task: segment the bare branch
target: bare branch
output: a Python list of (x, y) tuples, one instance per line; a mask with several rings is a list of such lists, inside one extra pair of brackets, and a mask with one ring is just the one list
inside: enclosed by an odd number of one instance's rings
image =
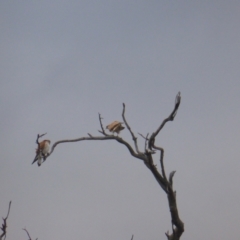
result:
[(167, 236), (168, 240), (170, 240), (170, 238), (169, 231), (168, 231), (164, 234)]
[(54, 150), (57, 145), (63, 143), (78, 142), (88, 140), (115, 140), (122, 144), (126, 146), (131, 154), (133, 156), (139, 159), (144, 160), (145, 158), (144, 154), (139, 154), (135, 152), (128, 142), (127, 142), (121, 138), (117, 136), (111, 135), (109, 135), (105, 134), (108, 136), (94, 136), (90, 135), (90, 137), (85, 137), (74, 139), (66, 140), (62, 140), (58, 141), (53, 144), (50, 152), (46, 158), (47, 158), (52, 154)]
[(164, 149), (160, 147), (158, 147), (154, 145), (153, 144), (153, 148), (154, 148), (160, 151), (160, 162), (162, 173), (163, 178), (166, 180), (167, 180), (165, 172), (164, 163), (163, 164), (164, 154)]
[[(115, 140), (122, 144), (126, 146), (131, 154), (133, 156), (139, 159), (144, 160), (146, 159), (146, 155), (145, 157), (144, 153), (139, 152), (138, 149), (136, 138), (128, 125), (124, 116), (124, 110), (123, 112), (123, 116), (126, 126), (128, 126), (129, 129), (132, 135), (133, 139), (135, 139), (134, 142), (136, 147), (137, 153), (135, 152), (129, 143), (124, 140), (120, 137), (119, 136), (109, 135), (105, 132), (102, 122), (102, 118), (100, 112), (99, 115), (99, 120), (101, 128), (101, 131), (99, 130), (100, 133), (104, 135), (105, 136), (92, 136), (89, 132), (88, 135), (90, 137), (83, 137), (75, 139), (65, 140), (61, 140), (56, 142), (52, 145), (51, 150), (45, 158), (44, 161), (52, 154), (56, 146), (61, 143), (76, 142), (88, 140)], [(44, 135), (46, 134), (40, 135), (38, 133), (38, 138)], [(125, 110), (125, 106), (124, 104), (124, 108)]]
[(145, 164), (150, 170), (154, 176), (156, 180), (164, 191), (167, 193), (168, 193), (168, 183), (158, 171), (156, 167), (153, 162), (152, 154), (149, 153), (147, 156), (147, 161), (146, 159)]
[(165, 172), (163, 160), (164, 158), (164, 149), (155, 145), (155, 139), (158, 134), (168, 121), (173, 121), (177, 113), (181, 100), (180, 92), (176, 95), (175, 101), (175, 105), (173, 110), (169, 116), (165, 119), (163, 121), (156, 131), (152, 133), (151, 137), (148, 141), (148, 146), (149, 150), (156, 149), (160, 151), (160, 162), (162, 171), (162, 175), (158, 172), (156, 168), (151, 162), (152, 155), (148, 155), (148, 161), (152, 164), (148, 164), (147, 166), (151, 171), (155, 178), (158, 182), (162, 188), (167, 194), (168, 198), (169, 208), (171, 213), (172, 225), (172, 231), (173, 231), (171, 235), (167, 232), (168, 233), (165, 233), (168, 239), (169, 240), (179, 240), (181, 235), (184, 231), (184, 224), (179, 217), (178, 212), (176, 200), (176, 193), (172, 188), (173, 177), (175, 173), (175, 171), (171, 172), (169, 176), (169, 180), (167, 180)]
[(106, 136), (108, 136), (108, 133), (107, 135), (105, 131), (101, 120), (103, 119), (101, 116), (100, 112), (99, 114), (99, 120), (102, 131), (98, 131), (101, 133)]
[(0, 229), (2, 230), (2, 234), (0, 236), (0, 240), (2, 240), (4, 236), (4, 240), (6, 237), (6, 233), (7, 225), (7, 221), (10, 211), (11, 206), (11, 202), (10, 200), (9, 204), (7, 216), (4, 218), (3, 219), (3, 223), (1, 228)]
[(147, 138), (149, 134), (149, 132), (146, 137), (140, 133), (138, 133), (141, 137), (147, 141), (150, 139)]
[(180, 92), (179, 92), (176, 97), (175, 100), (175, 105), (173, 110), (169, 116), (165, 119), (164, 119), (162, 123), (155, 132), (153, 132), (149, 140), (149, 147), (151, 150), (153, 146), (155, 141), (155, 138), (164, 126), (168, 121), (173, 121), (177, 113), (177, 111), (179, 107), (181, 101), (181, 97)]
[(39, 144), (39, 138), (40, 138), (47, 134), (48, 133), (46, 133), (42, 134), (41, 135), (39, 134), (37, 135), (36, 144), (40, 145)]
[[(24, 230), (26, 232), (29, 238), (29, 240), (32, 240), (29, 233), (25, 227), (24, 229), (21, 230)], [(35, 239), (37, 240), (39, 238)]]
[(148, 137), (149, 133), (147, 133), (146, 137), (144, 136), (140, 133), (138, 133), (144, 140), (145, 138), (145, 146), (144, 149), (146, 153), (147, 151), (147, 149), (148, 139), (149, 141)]
[(142, 154), (144, 154), (140, 152), (138, 148), (137, 139), (137, 138), (132, 131), (130, 127), (125, 118), (125, 105), (123, 102), (123, 106), (122, 117), (124, 122), (131, 135), (135, 145), (135, 150), (136, 148), (137, 153)]
[(133, 240), (134, 235), (133, 234), (131, 240)]
[(149, 133), (147, 133), (145, 141), (145, 153), (147, 151), (147, 147), (148, 141), (149, 140), (148, 137)]
[(31, 240), (30, 234), (29, 233), (25, 227), (24, 229), (21, 230), (24, 230), (26, 232), (29, 238), (29, 240)]
[(173, 177), (176, 172), (177, 171), (172, 171), (169, 175), (169, 181), (171, 188), (173, 184)]

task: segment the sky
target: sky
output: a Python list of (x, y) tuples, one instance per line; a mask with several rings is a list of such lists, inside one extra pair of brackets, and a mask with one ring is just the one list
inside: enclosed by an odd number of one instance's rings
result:
[[(138, 138), (139, 149), (144, 150), (144, 140), (138, 133), (145, 135), (153, 133), (173, 109), (176, 94), (181, 91), (182, 101), (175, 120), (167, 124), (157, 137), (156, 144), (165, 150), (165, 167), (167, 174), (175, 169), (174, 188), (177, 192), (177, 201), (180, 217), (186, 227), (181, 239), (232, 239), (240, 235), (240, 191), (237, 185), (240, 181), (239, 169), (240, 115), (240, 62), (239, 1), (208, 0), (196, 1), (185, 0), (133, 1), (50, 0), (32, 1), (1, 0), (0, 5), (0, 127), (1, 131), (0, 140), (1, 147), (0, 160), (0, 217), (5, 217), (10, 199), (12, 203), (8, 224), (7, 239), (27, 239), (27, 234), (21, 229), (26, 228), (33, 239), (82, 239), (87, 240), (130, 239), (134, 233), (134, 240), (154, 239), (166, 239), (165, 232), (171, 229), (171, 222), (166, 195), (142, 161), (132, 157), (125, 147), (114, 141), (91, 141), (61, 144), (56, 147), (53, 153), (41, 167), (31, 164), (35, 156), (37, 134), (48, 133), (43, 139), (50, 139), (52, 143), (64, 139), (71, 139), (91, 135), (100, 136), (99, 113), (105, 126), (115, 120), (122, 121), (122, 102), (126, 104), (125, 118)], [(133, 146), (131, 134), (125, 128), (119, 135)], [(159, 154), (155, 154), (154, 162), (159, 165)]]

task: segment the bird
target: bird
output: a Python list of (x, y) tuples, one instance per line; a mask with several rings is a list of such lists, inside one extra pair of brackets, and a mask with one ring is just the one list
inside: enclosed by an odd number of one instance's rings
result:
[(41, 166), (42, 163), (42, 159), (44, 159), (44, 161), (49, 153), (50, 145), (51, 141), (49, 140), (44, 140), (38, 144), (38, 148), (36, 150), (36, 155), (32, 163), (33, 164), (37, 161), (38, 166)]
[(115, 121), (110, 124), (106, 126), (106, 130), (107, 129), (114, 134), (115, 131), (117, 134), (120, 134), (118, 133), (126, 127), (123, 127), (122, 124), (124, 123), (117, 121)]

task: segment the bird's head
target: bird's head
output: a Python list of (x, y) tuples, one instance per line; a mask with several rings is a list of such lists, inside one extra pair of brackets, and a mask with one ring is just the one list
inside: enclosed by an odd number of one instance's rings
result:
[(52, 142), (49, 140), (43, 140), (49, 144)]

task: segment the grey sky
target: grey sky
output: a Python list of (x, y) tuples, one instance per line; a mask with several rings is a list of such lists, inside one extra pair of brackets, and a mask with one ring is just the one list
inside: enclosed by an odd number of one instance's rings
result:
[[(165, 238), (164, 232), (171, 229), (169, 213), (166, 196), (143, 163), (132, 157), (124, 147), (114, 142), (85, 142), (59, 145), (51, 156), (40, 168), (31, 164), (36, 146), (35, 142), (37, 134), (47, 132), (46, 138), (54, 141), (85, 136), (89, 133), (97, 136), (99, 128), (98, 113), (102, 113), (104, 126), (114, 120), (121, 120), (122, 102), (126, 103), (126, 117), (134, 132), (143, 134), (152, 133), (172, 110), (176, 93), (181, 90), (182, 102), (175, 121), (168, 124), (157, 138), (157, 143), (165, 148), (165, 163), (167, 172), (176, 170), (174, 186), (177, 191), (178, 208), (186, 230), (182, 239), (232, 239), (240, 235), (240, 191), (237, 185), (240, 180), (239, 170), (240, 114), (240, 47), (239, 16), (240, 2), (231, 0), (195, 1), (62, 1), (51, 0), (28, 1), (1, 0), (0, 5), (0, 80), (1, 146), (0, 189), (1, 195), (0, 216), (4, 217), (7, 212), (8, 202), (12, 200), (7, 239), (27, 239), (26, 233), (20, 229), (26, 226), (33, 239), (82, 239), (86, 240), (103, 239), (130, 239), (133, 233), (136, 240)], [(131, 143), (130, 134), (125, 129), (120, 135)], [(139, 146), (143, 149), (144, 141), (139, 137)]]

